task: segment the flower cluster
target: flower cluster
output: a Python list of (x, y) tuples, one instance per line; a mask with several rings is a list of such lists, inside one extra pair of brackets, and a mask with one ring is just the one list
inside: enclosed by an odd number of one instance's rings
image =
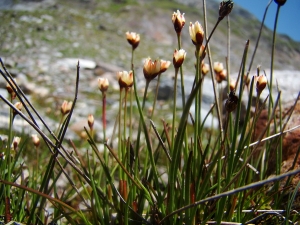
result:
[(144, 76), (147, 81), (151, 81), (152, 80), (157, 76), (162, 73), (166, 71), (170, 65), (171, 62), (169, 61), (161, 60), (157, 60), (159, 59), (152, 61), (153, 60), (149, 57), (145, 60), (144, 64), (143, 69)]

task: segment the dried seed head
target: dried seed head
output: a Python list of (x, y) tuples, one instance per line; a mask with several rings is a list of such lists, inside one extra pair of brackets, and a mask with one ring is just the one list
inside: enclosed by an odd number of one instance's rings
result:
[(228, 95), (228, 99), (226, 100), (225, 107), (228, 113), (229, 113), (235, 110), (238, 104), (238, 100), (239, 100), (237, 96), (236, 96), (234, 91), (231, 91)]
[(229, 15), (232, 10), (234, 5), (233, 1), (229, 0), (225, 1), (222, 1), (219, 6), (219, 20), (222, 20), (225, 16)]
[(279, 6), (283, 6), (286, 2), (286, 0), (274, 0), (276, 4), (277, 3)]

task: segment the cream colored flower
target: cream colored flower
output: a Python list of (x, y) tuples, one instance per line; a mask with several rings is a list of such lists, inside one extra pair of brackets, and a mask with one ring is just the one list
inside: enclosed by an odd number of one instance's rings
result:
[(208, 64), (206, 63), (202, 63), (202, 75), (206, 75), (209, 71), (209, 69), (210, 69)]
[(159, 74), (161, 73), (161, 60), (156, 60), (152, 61), (152, 59), (148, 57), (145, 61), (144, 63), (143, 70), (144, 75), (145, 79), (149, 81), (153, 79)]
[(182, 15), (178, 9), (176, 13), (175, 11), (172, 16), (172, 22), (174, 26), (175, 31), (179, 34), (179, 32), (180, 34), (183, 27), (184, 27), (185, 23), (184, 12)]
[(224, 69), (222, 70), (218, 73), (216, 73), (216, 80), (219, 84), (220, 83), (223, 81), (227, 80), (227, 71), (228, 70)]
[(161, 64), (160, 73), (161, 73), (165, 72), (169, 67), (171, 63), (170, 61), (162, 60), (160, 60), (160, 66)]
[(64, 101), (61, 106), (61, 112), (64, 116), (65, 115), (67, 114), (71, 111), (73, 102), (71, 101), (69, 102), (65, 100)]
[(120, 71), (122, 72), (118, 72), (117, 74), (119, 85), (121, 89), (124, 88), (130, 88), (133, 84), (133, 73), (132, 71), (126, 72), (128, 71)]
[(189, 31), (190, 36), (194, 45), (201, 46), (203, 42), (204, 38), (204, 31), (201, 25), (197, 20), (194, 25), (192, 22), (190, 22)]
[(89, 114), (88, 117), (88, 124), (91, 130), (93, 129), (94, 121), (94, 116), (91, 114)]
[(220, 73), (224, 68), (223, 63), (217, 62), (215, 62), (214, 65), (213, 70), (214, 68), (215, 73)]
[(15, 151), (19, 145), (20, 141), (21, 141), (21, 137), (17, 137), (17, 136), (13, 138), (13, 140), (11, 148), (13, 148)]
[(98, 78), (98, 87), (101, 92), (106, 92), (109, 86), (109, 82), (107, 78)]
[(259, 94), (263, 91), (267, 84), (267, 80), (266, 76), (262, 75), (260, 75), (256, 77), (256, 89), (258, 94), (259, 92)]
[(138, 47), (140, 40), (140, 35), (134, 32), (126, 32), (126, 36), (127, 40), (132, 47), (134, 49)]
[(235, 91), (236, 84), (236, 80), (231, 80), (229, 84), (230, 91)]
[(36, 148), (37, 147), (40, 145), (40, 140), (37, 134), (32, 134), (31, 137), (32, 137), (32, 141)]
[(173, 56), (173, 64), (175, 68), (179, 68), (181, 66), (185, 59), (186, 55), (186, 51), (184, 49), (180, 49), (180, 50), (175, 49)]

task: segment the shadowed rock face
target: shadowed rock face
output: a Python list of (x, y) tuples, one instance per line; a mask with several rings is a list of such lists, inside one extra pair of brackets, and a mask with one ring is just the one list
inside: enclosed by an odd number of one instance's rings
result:
[[(285, 173), (291, 170), (295, 169), (299, 169), (300, 165), (300, 155), (297, 154), (300, 146), (300, 127), (294, 130), (283, 135), (282, 146), (282, 156), (281, 173)], [(283, 113), (283, 125), (287, 119), (291, 112), (291, 116), (286, 126), (285, 130), (287, 130), (297, 126), (300, 124), (300, 103), (298, 102), (295, 108), (292, 113), (292, 108), (293, 103), (291, 103), (284, 108)], [(276, 168), (276, 158), (280, 149), (279, 137), (273, 140), (271, 149), (270, 154), (267, 159), (267, 164), (268, 168), (267, 171), (267, 175), (275, 174)], [(254, 136), (257, 140), (260, 134), (265, 128), (268, 122), (268, 114), (267, 110), (263, 110), (257, 122)], [(296, 185), (300, 179), (300, 173), (299, 176), (295, 176), (292, 181), (292, 185)], [(273, 125), (271, 125), (271, 132), (273, 132)], [(278, 122), (278, 115), (277, 113), (276, 118)], [(254, 157), (258, 157), (258, 154), (255, 154)], [(277, 133), (279, 132), (277, 127)]]

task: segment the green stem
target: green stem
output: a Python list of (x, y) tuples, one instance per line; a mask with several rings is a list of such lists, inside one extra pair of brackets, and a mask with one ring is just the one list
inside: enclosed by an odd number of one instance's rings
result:
[[(104, 92), (101, 94), (103, 95), (102, 98), (102, 121), (103, 131), (103, 135), (104, 143), (106, 143), (106, 93)], [(108, 152), (106, 147), (104, 144), (104, 155), (105, 163), (108, 164)]]
[[(119, 157), (122, 161), (123, 157), (123, 153), (124, 154), (122, 149), (121, 132), (121, 121), (122, 105), (122, 92), (123, 88), (120, 89), (119, 102), (119, 113), (118, 118), (119, 122), (118, 131), (118, 149)], [(124, 178), (124, 173), (121, 167), (120, 170), (120, 179), (123, 180)]]
[(152, 111), (151, 114), (150, 119), (154, 118), (153, 117), (156, 106), (157, 96), (158, 96), (158, 92), (160, 81), (161, 74), (159, 74), (158, 77), (156, 88), (155, 95), (153, 103)]
[(270, 91), (269, 106), (269, 111), (270, 113), (271, 109), (273, 106), (272, 92), (273, 76), (274, 63), (275, 51), (276, 33), (278, 20), (280, 8), (280, 5), (278, 5), (277, 8), (275, 20), (273, 33), (272, 42), (271, 62), (270, 70), (270, 86), (269, 93)]
[[(181, 86), (182, 103), (182, 107), (186, 106), (185, 105), (185, 92), (184, 83), (183, 70), (181, 65), (180, 70)], [(178, 49), (179, 51), (181, 48), (181, 36), (180, 32), (179, 34), (177, 33)]]
[[(138, 155), (140, 142), (141, 125), (141, 124), (139, 121), (138, 134), (137, 133), (136, 147), (136, 156)], [(143, 99), (142, 106), (141, 110), (143, 111), (145, 104), (147, 93), (150, 81), (146, 80), (146, 85)], [(136, 85), (133, 87), (136, 88)]]
[(174, 148), (175, 129), (176, 115), (176, 109), (177, 93), (177, 78), (179, 69), (177, 68), (175, 68), (174, 88), (173, 105), (173, 112), (172, 129), (172, 138), (171, 136), (172, 144), (172, 152)]
[[(132, 126), (133, 122), (132, 124), (133, 112), (133, 88), (131, 88), (130, 91), (130, 116), (129, 121), (130, 119), (129, 135), (129, 143), (131, 142), (132, 134)], [(131, 57), (131, 68), (132, 72), (134, 68), (133, 69), (134, 65), (133, 67), (134, 63), (133, 65), (134, 57), (134, 48), (132, 48)]]
[[(208, 38), (205, 39), (207, 40), (205, 46), (203, 53), (207, 50), (207, 53), (209, 61), (210, 68), (214, 94), (217, 111), (217, 114), (219, 122), (219, 127), (222, 134), (223, 132), (223, 128), (222, 123), (221, 112), (220, 110), (218, 97), (217, 93), (215, 80), (212, 72), (213, 70), (211, 55), (210, 56), (209, 42), (214, 32), (221, 20), (219, 18)], [(204, 26), (205, 34), (207, 34), (208, 28), (207, 24), (206, 7), (206, 0), (203, 0), (203, 6), (204, 22)], [(203, 58), (203, 56), (200, 57)], [(222, 137), (221, 139), (223, 139)]]
[[(123, 132), (123, 138), (125, 143), (127, 143), (126, 131), (127, 111), (127, 98), (129, 89), (127, 87), (125, 90), (124, 108), (124, 122), (123, 127), (124, 125)], [(124, 163), (125, 167), (125, 168), (129, 169), (128, 167), (130, 164), (130, 150), (129, 143), (124, 145), (124, 153), (123, 158), (124, 156), (122, 163)], [(125, 176), (124, 179), (125, 180), (127, 180)], [(128, 160), (126, 161), (126, 156)]]
[[(8, 143), (7, 146), (6, 151), (7, 169), (7, 181), (10, 182), (11, 180), (11, 146), (13, 139), (13, 133), (12, 131), (13, 127), (13, 123), (14, 117), (13, 110), (14, 109), (10, 108), (10, 112), (9, 129)], [(6, 192), (6, 198), (7, 196), (10, 200), (10, 189), (12, 189), (8, 186), (7, 185)], [(12, 103), (13, 99), (12, 96), (10, 100)]]

